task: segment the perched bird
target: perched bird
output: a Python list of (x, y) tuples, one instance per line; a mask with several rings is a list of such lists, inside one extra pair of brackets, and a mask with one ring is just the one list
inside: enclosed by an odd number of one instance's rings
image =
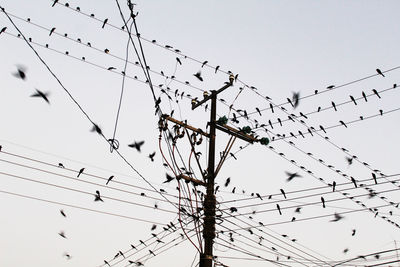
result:
[(356, 232), (356, 229), (352, 229), (352, 234), (350, 235), (354, 236)]
[(115, 70), (117, 68), (113, 67), (108, 67), (107, 70)]
[(217, 72), (220, 67), (219, 65), (215, 67), (215, 73), (217, 73)]
[(174, 178), (167, 173), (166, 174), (166, 178), (167, 180), (162, 183), (167, 183), (171, 182)]
[(157, 256), (156, 255), (153, 251), (149, 250), (149, 253), (153, 255), (153, 256)]
[(362, 95), (366, 103), (367, 101), (368, 103), (367, 97), (364, 91), (362, 91)]
[(375, 173), (371, 173), (374, 180), (375, 184), (377, 184), (377, 178)]
[(63, 217), (67, 217), (64, 211), (61, 209), (60, 212)]
[(107, 186), (108, 184), (114, 177), (114, 175), (113, 175), (109, 177), (106, 183)]
[(258, 193), (256, 193), (256, 195), (259, 199), (260, 197), (260, 200), (263, 200), (260, 194)]
[(208, 62), (207, 60), (203, 62), (201, 67), (203, 68)]
[(293, 179), (297, 177), (303, 177), (296, 172), (295, 173), (291, 173), (287, 171), (285, 172), (288, 177), (286, 180), (288, 182), (289, 182)]
[(81, 168), (78, 173), (77, 178), (82, 174), (85, 169), (86, 168)]
[(6, 31), (7, 27), (3, 27), (0, 31), (0, 34)]
[(336, 86), (334, 85), (329, 85), (331, 86), (327, 86), (327, 89), (332, 89)]
[(321, 125), (319, 126), (321, 130), (325, 133), (326, 133), (326, 132), (323, 126)]
[(93, 132), (95, 132), (99, 134), (100, 135), (102, 135), (102, 131), (100, 127), (96, 124), (93, 124), (93, 125), (90, 131)]
[(378, 98), (382, 98), (381, 97), (378, 93), (376, 89), (372, 89), (373, 93), (376, 95), (377, 95)]
[(144, 141), (137, 142), (135, 141), (134, 143), (127, 145), (132, 148), (137, 148), (135, 149), (139, 152), (141, 152), (141, 147), (144, 143)]
[(354, 177), (351, 177), (351, 180), (355, 187), (356, 189), (358, 187), (356, 181)]
[(332, 186), (333, 192), (335, 192), (336, 184), (335, 180), (334, 182), (333, 180)]
[(108, 266), (112, 266), (105, 260), (104, 259), (104, 263), (108, 265)]
[(276, 206), (278, 210), (280, 215), (282, 215), (282, 214), (279, 204), (276, 204)]
[(201, 71), (199, 71), (196, 73), (192, 75), (194, 76), (201, 81), (203, 81), (203, 78), (201, 76)]
[(153, 224), (151, 228), (151, 231), (155, 230), (157, 226), (156, 224)]
[(228, 177), (225, 182), (224, 186), (227, 187), (230, 183), (230, 177)]
[(23, 80), (27, 79), (26, 78), (26, 71), (25, 67), (21, 66), (17, 66), (17, 72), (12, 74), (14, 75), (14, 76)]
[(63, 164), (62, 163), (58, 163), (58, 167), (63, 168), (65, 168)]
[(236, 160), (237, 160), (236, 156), (231, 152), (230, 151), (230, 156), (234, 158)]
[(156, 153), (155, 150), (154, 152), (148, 155), (148, 157), (152, 160), (150, 161), (154, 162), (154, 157)]
[(350, 96), (351, 101), (352, 100), (355, 105), (357, 105), (357, 103), (353, 96), (351, 94)]
[(100, 201), (104, 202), (101, 197), (100, 194), (99, 190), (96, 190), (95, 199), (94, 201)]
[(322, 201), (323, 208), (326, 208), (325, 204), (325, 200), (322, 196), (321, 198), (321, 203)]
[(257, 107), (255, 108), (257, 112), (258, 112), (261, 117), (262, 115), (260, 109)]
[(347, 128), (347, 125), (343, 122), (345, 121), (340, 120), (339, 122), (344, 126)]
[(284, 197), (286, 200), (287, 198), (285, 192), (283, 189), (280, 189), (280, 191)]
[(104, 28), (108, 21), (108, 18), (106, 18), (103, 22), (102, 27), (104, 30)]
[(50, 31), (49, 36), (51, 36), (53, 32), (54, 32), (56, 28), (54, 26)]
[(385, 77), (385, 76), (379, 68), (375, 70), (377, 71), (377, 73), (383, 77)]
[(344, 217), (339, 214), (335, 212), (334, 215), (334, 219), (330, 220), (330, 222), (335, 222), (339, 221), (344, 218)]
[(71, 255), (67, 253), (64, 253), (63, 256), (64, 256), (68, 259), (66, 260), (70, 260), (71, 259)]
[(332, 101), (331, 103), (335, 111), (337, 111), (336, 104)]
[(237, 208), (233, 207), (230, 208), (231, 213), (236, 212), (237, 212)]
[(54, 7), (59, 0), (54, 0), (54, 3), (53, 1), (52, 7)]

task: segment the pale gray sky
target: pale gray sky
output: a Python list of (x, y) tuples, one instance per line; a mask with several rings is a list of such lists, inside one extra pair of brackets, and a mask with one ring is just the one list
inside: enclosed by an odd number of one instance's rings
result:
[[(225, 103), (219, 102), (217, 115), (232, 118), (231, 103), (235, 110), (246, 109), (251, 121), (242, 118), (234, 127), (265, 125), (270, 132), (258, 130), (260, 137), (306, 133), (308, 128), (320, 129), (320, 124), (328, 131), (270, 142), (270, 147), (254, 144), (228, 158), (217, 178), (219, 209), (230, 214), (229, 207), (239, 208), (219, 226), (214, 253), (220, 262), (228, 266), (331, 266), (339, 261), (395, 248), (399, 229), (383, 218), (399, 223), (400, 210), (389, 202), (399, 203), (398, 183), (390, 183), (399, 179), (398, 156), (399, 89), (392, 84), (400, 84), (399, 1), (135, 1), (139, 14), (136, 19), (141, 36), (156, 43), (142, 41), (154, 85), (169, 86), (172, 102), (155, 87), (156, 96), (162, 96), (161, 109), (168, 114), (173, 108), (175, 118), (204, 129), (210, 114), (202, 107), (192, 112), (189, 98), (202, 97), (203, 90), (219, 89), (228, 79), (227, 70), (239, 75), (237, 83), (219, 95)], [(114, 152), (100, 136), (90, 131), (92, 125), (23, 40), (4, 14), (0, 13), (0, 28), (8, 27), (0, 36), (1, 65), (0, 144), (4, 153), (0, 153), (0, 266), (102, 266), (106, 259), (112, 266), (128, 266), (128, 260), (143, 262), (147, 266), (195, 266), (199, 260), (195, 248), (188, 240), (164, 251), (181, 240), (182, 229), (175, 232), (163, 231), (162, 226), (173, 220), (177, 227), (177, 209), (156, 192)], [(51, 8), (52, 1), (6, 1), (0, 3), (65, 87), (108, 138), (112, 138), (122, 82), (127, 34), (118, 30), (123, 24), (115, 1), (68, 1), (70, 8), (64, 6), (65, 0)], [(116, 137), (120, 143), (119, 151), (141, 175), (155, 187), (167, 191), (169, 201), (178, 203), (176, 181), (163, 185), (166, 172), (158, 145), (158, 132), (153, 99), (148, 85), (135, 79), (146, 80), (130, 45), (126, 80)], [(340, 266), (361, 266), (398, 260), (395, 251), (390, 251), (377, 259), (372, 256)], [(186, 166), (190, 157), (190, 145), (186, 139), (179, 139), (177, 145)], [(228, 140), (226, 133), (217, 132), (217, 162)], [(350, 176), (379, 194), (369, 199), (367, 188), (356, 188), (350, 183)], [(36, 89), (49, 93), (50, 106), (43, 99), (30, 97)], [(299, 91), (302, 98), (296, 110), (286, 101)], [(18, 65), (26, 67), (26, 81), (14, 77)], [(197, 147), (202, 152), (201, 165), (206, 168), (207, 142)], [(126, 145), (145, 140), (141, 154)], [(388, 176), (374, 183), (371, 173), (376, 169)], [(285, 171), (297, 172), (303, 177), (287, 182)], [(293, 123), (288, 118), (288, 114), (309, 114)], [(164, 243), (150, 244), (151, 233), (156, 233)], [(93, 202), (96, 189), (104, 196), (104, 203)], [(344, 220), (332, 223), (333, 213), (343, 213)], [(191, 95), (175, 102), (174, 91)], [(113, 260), (119, 250), (132, 257)], [(232, 152), (247, 144), (242, 141), (235, 141)], [(377, 216), (361, 207), (379, 208)], [(192, 75), (200, 70), (204, 81), (199, 81)], [(170, 161), (167, 146), (164, 139), (161, 147)], [(199, 171), (192, 156), (191, 165), (199, 178)], [(125, 1), (119, 1), (126, 17), (128, 13)], [(350, 166), (345, 158), (351, 155), (357, 156)], [(315, 96), (314, 91), (323, 92), (330, 84), (336, 87)], [(82, 167), (86, 169), (78, 180), (75, 175)], [(252, 193), (260, 193), (263, 199), (251, 198)], [(279, 260), (278, 264), (261, 260), (254, 255), (273, 261)], [(143, 249), (136, 254), (129, 244)], [(232, 182), (225, 189), (224, 182), (229, 176)], [(156, 150), (154, 163), (147, 157)], [(114, 179), (105, 187), (105, 180), (112, 175)], [(161, 71), (168, 77), (176, 76), (175, 82), (162, 76)], [(377, 67), (384, 72), (385, 78), (376, 72)], [(275, 106), (282, 103), (287, 113)], [(329, 185), (337, 182), (336, 193)], [(156, 257), (149, 257), (149, 250), (155, 251)], [(59, 213), (60, 208), (66, 212), (66, 219)], [(271, 102), (275, 107), (273, 113), (268, 109)], [(229, 244), (230, 230), (235, 241)], [(326, 201), (326, 208), (322, 208), (321, 197)], [(296, 207), (302, 207), (301, 213), (294, 213)], [(54, 27), (56, 31), (49, 37), (49, 30)], [(280, 204), (282, 215), (277, 211), (276, 204)], [(102, 30), (102, 23), (107, 17), (108, 22)], [(279, 189), (286, 191), (286, 201)], [(207, 60), (208, 64), (202, 68), (200, 63)], [(256, 107), (262, 110), (262, 117), (257, 113)], [(57, 168), (61, 162), (67, 169)], [(72, 255), (68, 261), (63, 253)], [(96, 19), (84, 15), (93, 13)], [(213, 70), (218, 65), (223, 72)], [(66, 239), (58, 235), (65, 231)], [(182, 163), (175, 152), (180, 168)], [(154, 222), (158, 227), (151, 231)]]

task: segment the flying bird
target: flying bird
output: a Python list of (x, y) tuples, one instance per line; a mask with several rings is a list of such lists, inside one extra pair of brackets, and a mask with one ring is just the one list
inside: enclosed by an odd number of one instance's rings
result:
[(379, 68), (375, 70), (377, 71), (377, 73), (383, 77), (385, 77), (385, 76)]
[(141, 147), (144, 143), (144, 141), (136, 142), (136, 141), (133, 143), (128, 145), (129, 147), (134, 148), (139, 152), (141, 152)]
[(61, 209), (60, 212), (63, 217), (67, 217), (64, 211)]
[(294, 109), (295, 108), (299, 105), (300, 96), (300, 92), (293, 92), (292, 99)]
[(65, 233), (64, 231), (61, 231), (58, 233), (61, 237), (66, 238)]
[(176, 58), (177, 61), (181, 66), (182, 64), (181, 60), (177, 57)]
[(334, 219), (330, 220), (330, 222), (335, 222), (339, 221), (344, 218), (344, 217), (339, 214), (335, 212), (334, 215)]
[(356, 229), (352, 229), (352, 234), (350, 235), (354, 236), (356, 232)]
[(100, 127), (96, 124), (93, 124), (93, 125), (90, 131), (93, 132), (95, 132), (99, 134), (100, 135), (102, 135), (102, 131)]
[(300, 213), (302, 208), (303, 207), (297, 207), (294, 212), (296, 213)]
[(109, 177), (106, 183), (107, 186), (108, 184), (114, 177), (114, 175), (113, 175)]
[(230, 183), (230, 177), (228, 177), (225, 182), (224, 186), (227, 187)]
[(353, 157), (346, 157), (346, 162), (347, 160), (348, 165), (352, 165), (353, 161)]
[(85, 169), (86, 168), (81, 168), (79, 171), (78, 175), (77, 176), (78, 179), (79, 177), (83, 172)]
[(37, 89), (36, 88), (36, 93), (32, 94), (31, 97), (40, 97), (44, 99), (49, 105), (50, 103), (48, 99), (48, 93), (45, 93)]
[(17, 72), (13, 73), (13, 77), (14, 76), (23, 80), (27, 79), (26, 78), (26, 71), (25, 67), (21, 66), (17, 66)]
[(203, 78), (201, 76), (201, 71), (199, 71), (196, 73), (192, 75), (194, 76), (201, 81), (203, 81)]
[(154, 152), (148, 155), (148, 157), (152, 160), (150, 161), (154, 162), (154, 157), (156, 153), (155, 150)]
[(174, 178), (167, 173), (166, 174), (166, 178), (167, 180), (162, 183), (167, 183), (171, 182)]
[(295, 173), (291, 173), (287, 171), (285, 172), (288, 177), (286, 180), (288, 182), (289, 182), (293, 179), (297, 177), (303, 177), (296, 172)]
[(154, 231), (156, 229), (157, 225), (155, 224), (153, 224), (151, 228), (151, 231)]

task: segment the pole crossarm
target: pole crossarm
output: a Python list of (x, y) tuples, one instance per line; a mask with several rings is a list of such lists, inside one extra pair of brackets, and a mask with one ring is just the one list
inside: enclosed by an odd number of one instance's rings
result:
[(180, 179), (184, 179), (185, 181), (193, 183), (195, 185), (207, 186), (206, 185), (206, 183), (197, 179), (187, 176), (183, 174), (179, 174), (177, 178)]
[(259, 141), (258, 139), (253, 136), (249, 135), (246, 134), (241, 131), (227, 125), (222, 125), (216, 124), (215, 128), (216, 127), (219, 130), (223, 131), (229, 134), (241, 139), (250, 143), (253, 143)]
[(208, 138), (209, 136), (209, 134), (208, 134), (201, 129), (200, 128), (196, 128), (185, 123), (175, 119), (167, 115), (163, 115), (163, 119), (164, 117), (165, 119), (181, 126), (185, 128), (200, 134)]

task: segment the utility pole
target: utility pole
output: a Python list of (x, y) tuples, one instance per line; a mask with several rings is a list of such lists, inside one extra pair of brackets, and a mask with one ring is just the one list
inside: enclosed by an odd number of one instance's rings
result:
[[(203, 206), (204, 212), (204, 226), (203, 230), (204, 246), (204, 251), (200, 255), (200, 267), (212, 267), (213, 261), (213, 247), (215, 235), (215, 219), (216, 201), (214, 189), (214, 181), (234, 142), (238, 138), (251, 143), (258, 142), (265, 145), (270, 141), (266, 138), (258, 139), (247, 133), (250, 133), (250, 128), (245, 129), (246, 127), (240, 130), (227, 126), (228, 119), (224, 116), (222, 120), (216, 120), (217, 108), (217, 95), (233, 85), (234, 77), (231, 73), (229, 80), (223, 87), (218, 90), (212, 90), (210, 95), (205, 94), (204, 99), (198, 102), (196, 101), (192, 101), (192, 111), (196, 108), (211, 99), (211, 109), (209, 125), (210, 129), (208, 134), (197, 128), (191, 126), (167, 116), (163, 117), (166, 119), (187, 129), (191, 130), (209, 138), (209, 152), (207, 173), (204, 177), (205, 181), (200, 181), (184, 175), (180, 175), (180, 178), (196, 184), (201, 185), (206, 187), (206, 193)], [(217, 129), (228, 133), (231, 137), (216, 169), (215, 168), (215, 155), (216, 133)], [(192, 150), (195, 150), (193, 145), (191, 142)], [(199, 171), (203, 173), (203, 169)]]

